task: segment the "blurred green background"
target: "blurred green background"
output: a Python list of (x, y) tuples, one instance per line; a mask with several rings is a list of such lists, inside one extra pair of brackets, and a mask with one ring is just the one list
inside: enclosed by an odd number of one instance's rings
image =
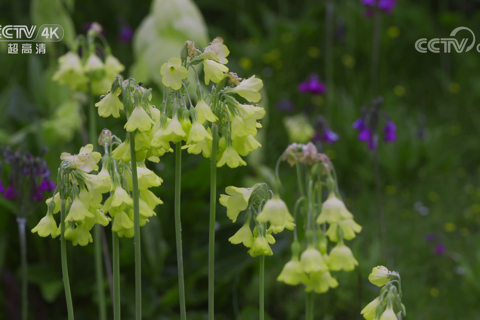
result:
[[(361, 319), (359, 312), (379, 291), (366, 280), (371, 268), (388, 262), (382, 260), (372, 152), (358, 138), (352, 124), (360, 115), (361, 107), (372, 101), (370, 82), (373, 30), (373, 20), (364, 16), (364, 7), (356, 0), (335, 0), (333, 41), (332, 80), (324, 97), (299, 93), (297, 86), (313, 72), (326, 78), (325, 1), (171, 0), (106, 1), (42, 0), (0, 1), (0, 25), (58, 23), (65, 27), (66, 37), (60, 44), (47, 43), (47, 55), (8, 55), (6, 42), (0, 42), (0, 149), (8, 146), (37, 155), (46, 146), (49, 150), (45, 158), (53, 172), (58, 165), (60, 152), (77, 152), (82, 143), (82, 123), (86, 116), (87, 97), (50, 80), (57, 67), (57, 58), (67, 51), (76, 35), (85, 33), (90, 22), (100, 22), (114, 55), (127, 67), (124, 76), (133, 75), (147, 87), (154, 87), (154, 97), (160, 99), (159, 66), (169, 58), (178, 55), (185, 40), (189, 39), (204, 47), (215, 36), (221, 36), (230, 50), (229, 68), (243, 77), (254, 74), (264, 80), (265, 90), (262, 105), (268, 110), (262, 131), (263, 147), (252, 154), (247, 167), (237, 169), (221, 168), (218, 175), (218, 192), (230, 185), (247, 187), (264, 179), (261, 174), (263, 166), (273, 168), (278, 157), (290, 142), (284, 124), (284, 117), (303, 113), (310, 117), (325, 115), (331, 129), (341, 136), (335, 144), (320, 146), (336, 166), (341, 192), (363, 231), (350, 245), (360, 265), (353, 273), (337, 272), (338, 288), (316, 296), (316, 319)], [(465, 53), (419, 54), (414, 47), (416, 39), (446, 37), (457, 27), (466, 26), (480, 37), (480, 2), (433, 0), (426, 1), (400, 0), (393, 13), (382, 17), (378, 91), (384, 98), (384, 109), (397, 126), (398, 141), (379, 146), (381, 184), (388, 235), (389, 268), (401, 273), (408, 319), (479, 319), (480, 271), (479, 229), (480, 221), (480, 173), (478, 145), (480, 122), (480, 79), (477, 74), (480, 54), (475, 50)], [(179, 319), (173, 219), (173, 155), (167, 154), (153, 167), (165, 183), (155, 191), (166, 203), (157, 209), (158, 217), (142, 228), (143, 256), (143, 298), (145, 319)], [(182, 213), (188, 319), (207, 319), (207, 263), (209, 196), (209, 160), (185, 153), (183, 162)], [(216, 319), (256, 319), (258, 315), (258, 259), (251, 258), (243, 247), (230, 244), (227, 240), (241, 225), (231, 225), (223, 207), (219, 206), (216, 250)], [(28, 234), (30, 319), (66, 319), (66, 309), (61, 277), (59, 241)], [(0, 319), (20, 319), (19, 248), (14, 205), (2, 198), (0, 202)], [(290, 256), (291, 232), (283, 232), (272, 247), (275, 255), (266, 259), (266, 309), (271, 319), (302, 319), (305, 307), (304, 288), (287, 286), (275, 280)], [(95, 319), (97, 314), (93, 246), (73, 247), (69, 245), (70, 275), (77, 319)], [(134, 310), (133, 239), (121, 239), (122, 312), (125, 319), (132, 319)], [(292, 210), (297, 195), (294, 170), (282, 164), (283, 198)], [(98, 129), (106, 127), (121, 135), (122, 120), (98, 118)], [(45, 213), (47, 207), (41, 202), (28, 220), (28, 229), (33, 228)], [(292, 110), (282, 110), (277, 103), (284, 98), (296, 105)], [(5, 185), (9, 177), (5, 168), (1, 177)]]

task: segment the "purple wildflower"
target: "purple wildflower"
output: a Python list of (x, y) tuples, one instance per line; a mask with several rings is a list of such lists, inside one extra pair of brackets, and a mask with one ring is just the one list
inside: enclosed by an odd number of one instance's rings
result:
[(301, 83), (298, 87), (299, 91), (303, 93), (309, 93), (317, 95), (323, 94), (325, 93), (327, 88), (326, 87), (324, 83), (320, 81), (318, 75), (314, 74), (312, 74), (306, 81)]
[(276, 105), (277, 110), (281, 111), (285, 111), (290, 113), (294, 111), (295, 107), (295, 104), (289, 100), (287, 99), (282, 99), (278, 101)]
[(4, 193), (5, 191), (5, 189), (0, 179), (0, 193)]
[(435, 240), (435, 234), (431, 233), (427, 233), (429, 234), (426, 234), (425, 238), (427, 242), (431, 242)]
[(383, 12), (388, 14), (392, 13), (393, 9), (396, 5), (396, 0), (379, 0), (378, 3), (378, 8), (383, 11)]
[(367, 9), (366, 11), (365, 9), (364, 15), (366, 18), (370, 18), (373, 17), (374, 13), (375, 12), (371, 9)]
[(11, 200), (15, 200), (19, 195), (15, 188), (14, 189), (13, 185), (9, 185), (6, 190), (3, 196), (4, 196), (4, 198)]
[(372, 138), (372, 134), (370, 128), (366, 127), (364, 127), (360, 132), (358, 136), (358, 140), (360, 141), (367, 142), (371, 140)]
[(362, 115), (362, 117), (356, 120), (352, 125), (353, 128), (358, 131), (362, 131), (366, 126), (365, 121), (365, 119)]
[(442, 243), (438, 243), (435, 247), (434, 252), (436, 253), (434, 254), (440, 255), (444, 254), (446, 250), (446, 246)]
[(34, 202), (41, 202), (45, 199), (44, 198), (43, 194), (39, 187), (35, 187), (33, 191), (32, 190), (31, 199)]
[(361, 0), (361, 4), (365, 6), (372, 6), (372, 7), (376, 5), (376, 0)]
[(54, 191), (56, 187), (54, 182), (47, 176), (45, 177), (44, 177), (38, 188), (40, 192), (41, 191), (50, 192)]
[(323, 132), (320, 138), (323, 141), (327, 143), (332, 144), (338, 140), (339, 139), (339, 135), (333, 132), (331, 129), (327, 128), (323, 131)]
[(396, 133), (396, 125), (390, 120), (388, 120), (384, 128), (384, 132), (385, 136), (384, 138), (385, 142), (393, 142), (397, 140)]
[(125, 26), (122, 26), (119, 33), (118, 34), (118, 41), (121, 43), (127, 43), (131, 41), (133, 37), (134, 33), (132, 29), (127, 25), (123, 25)]

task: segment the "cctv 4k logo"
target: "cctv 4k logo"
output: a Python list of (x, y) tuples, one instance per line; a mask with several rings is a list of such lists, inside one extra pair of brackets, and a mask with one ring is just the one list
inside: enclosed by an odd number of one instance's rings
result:
[[(429, 40), (425, 38), (418, 39), (415, 44), (415, 48), (418, 52), (423, 53), (431, 52), (432, 53), (450, 53), (454, 51), (458, 53), (469, 52), (474, 48), (475, 44), (476, 37), (472, 30), (466, 27), (458, 27), (452, 31), (449, 38), (434, 38)], [(462, 30), (462, 35), (467, 36), (469, 32), (471, 37), (467, 38), (458, 39), (454, 37)], [(479, 53), (480, 51), (480, 44), (478, 44), (476, 48)]]
[(36, 25), (29, 26), (25, 25), (10, 25), (0, 26), (0, 41), (5, 42), (58, 42), (62, 40), (64, 36), (64, 30), (62, 26), (58, 24), (43, 24), (37, 29)]

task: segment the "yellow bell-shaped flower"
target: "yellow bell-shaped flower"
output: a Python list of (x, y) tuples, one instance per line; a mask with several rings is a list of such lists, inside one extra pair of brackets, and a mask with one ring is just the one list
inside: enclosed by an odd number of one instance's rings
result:
[(239, 166), (246, 166), (246, 162), (241, 158), (236, 150), (231, 146), (227, 146), (226, 150), (223, 152), (222, 156), (218, 162), (217, 163), (217, 167), (221, 167), (226, 164), (231, 168), (236, 168)]
[(291, 260), (285, 265), (280, 274), (277, 278), (277, 281), (286, 283), (286, 284), (294, 286), (302, 283), (304, 284), (308, 282), (308, 279), (305, 274), (303, 270), (302, 265), (297, 256), (293, 256)]
[(182, 80), (188, 78), (188, 72), (186, 68), (181, 65), (181, 60), (177, 58), (173, 58), (168, 61), (168, 63), (164, 63), (161, 67), (160, 72), (162, 76), (162, 82), (166, 87), (170, 87), (175, 90), (179, 90), (182, 86)]
[(341, 242), (338, 242), (336, 246), (332, 250), (330, 254), (329, 266), (331, 270), (336, 271), (344, 270), (345, 271), (352, 271), (358, 263), (350, 249)]
[(331, 241), (336, 242), (338, 241), (338, 234), (337, 230), (339, 226), (342, 231), (344, 240), (351, 240), (355, 238), (355, 233), (357, 233), (361, 232), (362, 228), (361, 226), (356, 223), (353, 219), (348, 219), (346, 220), (342, 220), (336, 223), (332, 223), (326, 233), (326, 234), (330, 239)]
[[(54, 205), (55, 205), (52, 211), (54, 214), (59, 212), (61, 208), (61, 203), (60, 194), (58, 191), (52, 198), (48, 198), (45, 202), (48, 206), (52, 200), (54, 201)], [(66, 200), (66, 206), (68, 206), (68, 200)]]
[(270, 222), (270, 226), (269, 230), (271, 230), (275, 233), (280, 233), (286, 228), (292, 231), (295, 225), (293, 222), (294, 220), (289, 212), (287, 207), (285, 203), (280, 198), (276, 193), (272, 198), (267, 201), (263, 207), (261, 212), (258, 216), (256, 221), (264, 223)]
[(140, 215), (142, 218), (147, 219), (153, 216), (157, 216), (156, 215), (155, 211), (144, 201), (145, 200), (139, 199), (139, 211)]
[(116, 118), (120, 117), (120, 110), (124, 109), (123, 103), (119, 100), (118, 95), (122, 92), (119, 88), (115, 93), (110, 92), (101, 100), (94, 105), (98, 108), (98, 114), (102, 117), (106, 118), (112, 115), (115, 119)]
[(187, 144), (193, 143), (197, 143), (206, 140), (212, 140), (212, 136), (211, 135), (200, 122), (196, 121), (195, 120), (190, 130), (189, 135), (187, 142)]
[(69, 52), (59, 58), (59, 68), (53, 76), (53, 80), (57, 81), (61, 84), (65, 84), (69, 85), (72, 89), (85, 91), (87, 90), (88, 78), (84, 73), (84, 71), (80, 57), (74, 52)]
[(317, 224), (322, 224), (326, 222), (331, 224), (343, 220), (352, 219), (353, 215), (349, 212), (345, 205), (341, 200), (336, 197), (334, 192), (331, 192), (326, 201), (323, 203), (321, 213), (318, 217), (316, 221)]
[(329, 271), (320, 271), (318, 272), (311, 273), (306, 288), (306, 292), (310, 292), (313, 291), (317, 293), (323, 293), (327, 292), (331, 288), (335, 288), (339, 285), (336, 279), (332, 277)]
[(249, 250), (248, 253), (253, 257), (262, 256), (260, 255), (269, 256), (273, 255), (273, 253), (268, 243), (267, 239), (263, 236), (262, 237), (261, 235), (256, 238), (255, 239), (252, 246)]
[(376, 309), (377, 307), (381, 302), (379, 297), (377, 297), (377, 298), (370, 302), (361, 312), (361, 313), (366, 320), (374, 320), (376, 312)]
[(93, 242), (93, 238), (89, 231), (84, 229), (83, 226), (78, 226), (75, 230), (75, 235), (72, 241), (73, 246), (78, 246), (76, 245), (84, 246), (88, 245), (88, 244)]
[(261, 79), (255, 78), (255, 76), (253, 76), (240, 82), (240, 85), (234, 88), (232, 91), (238, 94), (250, 102), (257, 102), (260, 100), (261, 96), (259, 92), (258, 91), (263, 87), (263, 83)]
[(113, 200), (111, 200), (111, 206), (115, 208), (118, 208), (124, 205), (125, 205), (133, 207), (133, 201), (129, 194), (120, 186), (116, 186), (115, 190), (112, 196), (109, 197)]
[(94, 216), (88, 211), (88, 207), (86, 207), (84, 203), (81, 201), (79, 197), (76, 197), (73, 201), (68, 214), (66, 218), (65, 219), (66, 222), (71, 221), (75, 221), (79, 222), (84, 220), (87, 218), (94, 218)]
[(230, 52), (227, 47), (224, 43), (224, 41), (221, 37), (217, 37), (211, 42), (209, 46), (206, 47), (204, 51), (207, 52), (213, 52), (217, 58), (219, 63), (223, 64), (227, 64), (228, 62), (229, 61), (225, 58), (229, 55)]
[(140, 131), (149, 131), (154, 123), (153, 121), (147, 113), (142, 107), (138, 106), (136, 107), (135, 107), (127, 122), (124, 126), (124, 127), (127, 131), (132, 132), (138, 129)]
[[(138, 186), (140, 190), (146, 190), (150, 188), (159, 186), (162, 184), (163, 180), (151, 170), (141, 167), (137, 167), (138, 182)], [(131, 180), (129, 180), (129, 186), (131, 186)], [(131, 179), (131, 176), (127, 178)]]
[(203, 60), (204, 69), (205, 77), (205, 82), (207, 86), (212, 80), (212, 82), (217, 83), (221, 81), (225, 78), (225, 72), (228, 72), (229, 68), (225, 66), (212, 60)]
[(392, 306), (390, 304), (383, 313), (380, 318), (380, 320), (398, 320), (398, 319), (394, 311)]
[(230, 186), (226, 188), (226, 193), (229, 195), (223, 195), (225, 194), (220, 195), (220, 204), (227, 207), (227, 216), (233, 221), (231, 222), (236, 222), (239, 213), (244, 210), (247, 209), (250, 196), (253, 190), (249, 188), (239, 188)]
[(119, 211), (115, 216), (113, 220), (112, 231), (116, 233), (135, 228), (134, 227), (134, 223), (130, 219), (127, 214), (123, 211)]
[(261, 147), (261, 145), (252, 135), (248, 135), (248, 136), (239, 137), (235, 139), (233, 139), (232, 144), (232, 145), (237, 152), (242, 156), (247, 156), (251, 151), (255, 150), (260, 147)]
[(163, 204), (163, 201), (156, 196), (155, 195), (152, 191), (148, 190), (141, 190), (140, 193), (140, 199), (141, 199), (152, 209), (153, 209), (158, 205)]
[(85, 64), (84, 71), (89, 74), (94, 78), (97, 79), (101, 79), (104, 75), (105, 73), (104, 64), (98, 56), (94, 53), (92, 53), (88, 58)]
[(168, 141), (172, 141), (173, 143), (177, 143), (183, 140), (187, 135), (184, 130), (182, 126), (182, 125), (178, 119), (178, 116), (175, 114), (165, 130), (163, 131), (162, 135), (164, 140)]
[(309, 245), (306, 250), (302, 253), (300, 261), (304, 272), (309, 274), (311, 273), (323, 271), (328, 271), (328, 267), (323, 258), (320, 252), (313, 246)]
[(379, 287), (381, 287), (388, 283), (390, 280), (390, 272), (386, 267), (382, 266), (378, 266), (373, 268), (371, 273), (368, 278), (371, 283)]
[(97, 164), (100, 160), (102, 156), (99, 152), (93, 152), (93, 144), (89, 144), (81, 148), (78, 155), (72, 155), (68, 153), (64, 152), (61, 155), (61, 160), (67, 161), (71, 163), (72, 168), (78, 169), (88, 173), (94, 170), (98, 170), (98, 166)]
[(52, 214), (48, 213), (47, 214), (47, 215), (41, 219), (37, 226), (32, 229), (31, 232), (34, 233), (38, 233), (39, 236), (44, 237), (48, 237), (50, 234), (54, 239), (57, 235), (57, 231), (58, 233), (56, 222)]
[(249, 222), (246, 222), (233, 236), (229, 238), (229, 241), (233, 244), (238, 244), (243, 243), (244, 247), (251, 248), (253, 244), (254, 240), (252, 232), (250, 228)]
[(148, 150), (151, 146), (151, 142), (150, 138), (145, 132), (139, 131), (135, 134), (135, 152), (137, 153)]
[(202, 124), (207, 120), (211, 122), (215, 122), (219, 120), (218, 119), (213, 113), (209, 105), (202, 99), (200, 99), (195, 107), (197, 115), (198, 121), (201, 125)]
[[(194, 144), (188, 145), (188, 149), (187, 150), (189, 154), (194, 154), (196, 155), (202, 153), (202, 155), (206, 158), (210, 158), (212, 151), (212, 141), (210, 140), (204, 140)], [(210, 127), (209, 129), (208, 127), (207, 132), (211, 132)]]
[(106, 57), (105, 62), (105, 70), (107, 79), (111, 82), (118, 75), (125, 69), (124, 65), (121, 64), (118, 59), (113, 56), (113, 55), (110, 54)]

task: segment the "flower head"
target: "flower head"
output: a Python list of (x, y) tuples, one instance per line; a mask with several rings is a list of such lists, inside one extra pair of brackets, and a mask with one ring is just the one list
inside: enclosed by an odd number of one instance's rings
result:
[(200, 99), (197, 103), (196, 107), (195, 107), (197, 114), (198, 121), (201, 125), (202, 124), (207, 120), (211, 122), (216, 122), (218, 119), (213, 113), (209, 105), (202, 99)]
[(205, 48), (205, 52), (213, 52), (216, 56), (218, 60), (217, 61), (222, 64), (227, 64), (228, 62), (227, 58), (226, 58), (229, 54), (230, 52), (227, 47), (228, 46), (224, 45), (224, 40), (220, 37), (216, 37), (210, 44), (210, 45)]
[(189, 137), (187, 141), (187, 144), (192, 143), (190, 142), (197, 143), (206, 140), (212, 140), (212, 136), (211, 135), (200, 122), (196, 121), (194, 121), (189, 133)]
[(71, 163), (72, 168), (78, 169), (88, 173), (94, 170), (98, 170), (98, 166), (97, 164), (100, 160), (102, 156), (99, 152), (93, 152), (93, 144), (88, 144), (80, 149), (78, 155), (72, 155), (65, 152), (61, 154), (61, 160), (67, 161)]
[(85, 72), (89, 74), (94, 78), (100, 79), (99, 78), (103, 77), (105, 71), (104, 68), (104, 64), (98, 56), (94, 53), (92, 53), (88, 58), (86, 63), (85, 64)]
[(132, 29), (129, 26), (125, 25), (123, 26), (122, 26), (119, 33), (118, 34), (118, 41), (121, 43), (126, 43), (131, 41), (133, 37), (134, 33)]
[(48, 237), (50, 234), (54, 239), (57, 235), (57, 225), (55, 220), (52, 214), (47, 213), (47, 215), (43, 218), (40, 221), (31, 231), (33, 233), (38, 233), (39, 236), (44, 237)]
[(328, 267), (323, 258), (321, 253), (317, 249), (310, 244), (307, 249), (302, 253), (300, 261), (301, 261), (302, 266), (304, 273), (312, 273), (322, 271), (328, 271)]
[(59, 68), (53, 76), (53, 80), (57, 81), (61, 84), (67, 84), (75, 90), (87, 90), (88, 77), (84, 74), (84, 70), (80, 58), (75, 52), (69, 52), (59, 58)]
[(168, 62), (163, 64), (160, 71), (162, 75), (162, 82), (165, 86), (170, 87), (175, 90), (179, 90), (182, 86), (182, 80), (187, 78), (188, 72), (186, 68), (181, 64), (181, 60), (177, 58), (171, 58)]
[(366, 320), (374, 320), (377, 306), (381, 303), (379, 296), (377, 298), (370, 302), (361, 312), (361, 313)]
[[(45, 176), (42, 180), (42, 181), (38, 187), (38, 190), (42, 192), (51, 192), (55, 190), (56, 186), (54, 182), (48, 177), (50, 176)], [(1, 190), (3, 186), (0, 186), (0, 193), (1, 191)]]
[(182, 141), (187, 135), (184, 130), (182, 126), (182, 125), (178, 119), (178, 116), (175, 114), (165, 130), (163, 131), (162, 135), (164, 140), (169, 141), (171, 141), (175, 143)]
[(326, 87), (324, 83), (320, 81), (318, 75), (314, 74), (312, 74), (306, 81), (301, 83), (298, 88), (300, 92), (305, 93), (309, 93), (317, 95), (326, 93)]
[(326, 201), (323, 203), (321, 213), (316, 220), (317, 224), (321, 224), (326, 222), (330, 223), (335, 223), (341, 220), (352, 219), (353, 215), (349, 212), (345, 205), (341, 200), (337, 198), (334, 192), (331, 192)]
[(109, 81), (110, 81), (118, 75), (123, 71), (125, 70), (125, 66), (121, 64), (118, 59), (113, 56), (114, 55), (108, 54), (105, 60), (105, 69), (106, 75)]
[(327, 292), (329, 288), (336, 288), (338, 285), (338, 281), (332, 277), (329, 271), (320, 271), (311, 273), (307, 283), (306, 292), (310, 292), (313, 291), (317, 293), (323, 293)]
[(339, 139), (339, 135), (334, 132), (329, 128), (325, 128), (321, 134), (320, 136), (320, 140), (327, 143), (332, 144), (338, 140)]
[(253, 245), (249, 250), (248, 253), (253, 257), (262, 256), (260, 255), (269, 256), (273, 255), (273, 253), (267, 240), (265, 236), (259, 235), (259, 236), (255, 238)]
[(277, 278), (277, 281), (286, 283), (286, 284), (294, 286), (303, 283), (307, 283), (308, 279), (305, 274), (301, 263), (297, 257), (293, 256), (291, 260), (285, 265), (280, 274)]
[(255, 78), (255, 76), (253, 76), (240, 82), (240, 85), (239, 85), (232, 90), (234, 92), (238, 94), (250, 102), (255, 102), (255, 103), (259, 101), (261, 97), (260, 93), (258, 91), (263, 87), (263, 83), (261, 79)]
[(335, 223), (330, 224), (330, 226), (326, 234), (330, 239), (331, 241), (336, 242), (338, 241), (338, 235), (337, 230), (339, 226), (342, 231), (343, 237), (346, 240), (351, 240), (355, 238), (355, 233), (357, 233), (361, 232), (362, 228), (361, 226), (356, 223), (353, 219), (345, 219), (347, 220), (342, 220)]
[(280, 198), (276, 193), (271, 200), (270, 198), (265, 204), (261, 212), (257, 217), (257, 221), (264, 223), (270, 222), (270, 229), (275, 233), (281, 232), (286, 228), (292, 231), (295, 225), (293, 222), (294, 220), (289, 212), (287, 207), (285, 203)]
[(384, 128), (384, 132), (385, 136), (384, 138), (385, 142), (392, 142), (397, 140), (396, 131), (396, 125), (390, 120), (388, 120)]
[(240, 188), (229, 186), (226, 190), (227, 195), (220, 195), (220, 204), (227, 207), (227, 216), (233, 221), (231, 222), (236, 222), (239, 213), (244, 210), (247, 209), (248, 205), (249, 199), (253, 190), (254, 189), (248, 188)]
[(85, 205), (78, 196), (73, 201), (67, 216), (65, 219), (65, 222), (69, 221), (73, 221), (80, 222), (86, 219), (87, 218), (94, 218), (94, 216), (88, 209), (88, 205), (89, 204)]
[(208, 86), (211, 80), (212, 82), (217, 83), (221, 81), (225, 78), (225, 72), (228, 72), (229, 68), (224, 65), (213, 60), (208, 59), (203, 61), (205, 77), (205, 82)]
[(332, 250), (330, 254), (329, 265), (330, 269), (334, 271), (344, 270), (345, 271), (352, 271), (358, 263), (354, 257), (350, 249), (341, 242), (339, 242)]
[(123, 103), (119, 100), (118, 95), (122, 92), (119, 88), (116, 93), (110, 92), (94, 105), (98, 108), (98, 112), (101, 117), (109, 117), (111, 114), (115, 118), (121, 117), (119, 111), (124, 109)]
[(248, 222), (246, 222), (233, 236), (229, 238), (229, 241), (233, 244), (238, 244), (243, 243), (244, 247), (251, 248), (254, 242), (254, 238)]
[(141, 106), (138, 106), (134, 108), (134, 109), (127, 122), (124, 126), (124, 127), (127, 131), (132, 132), (138, 129), (140, 131), (149, 131), (154, 123), (154, 122), (147, 113)]
[(380, 318), (380, 320), (398, 320), (398, 319), (394, 311), (392, 306), (390, 305), (388, 305), (386, 309), (383, 313)]
[(390, 277), (389, 277), (391, 273), (386, 267), (382, 266), (378, 266), (373, 268), (371, 273), (368, 278), (371, 283), (379, 287), (381, 287), (388, 283), (390, 279)]
[(227, 146), (227, 147), (223, 153), (222, 157), (220, 159), (217, 164), (217, 167), (221, 167), (226, 164), (231, 168), (236, 168), (239, 166), (246, 166), (246, 162), (242, 159), (236, 150), (231, 146)]

